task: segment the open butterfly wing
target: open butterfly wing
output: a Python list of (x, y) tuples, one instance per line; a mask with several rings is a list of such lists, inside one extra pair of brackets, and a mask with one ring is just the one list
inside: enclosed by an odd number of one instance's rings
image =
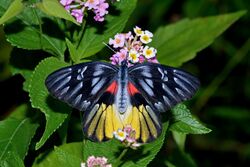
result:
[(89, 108), (93, 108), (98, 99), (101, 97), (105, 90), (112, 82), (115, 79), (118, 69), (117, 67), (109, 63), (99, 62), (87, 62), (89, 63), (84, 63), (63, 68), (56, 71), (48, 76), (45, 83), (50, 93), (55, 97), (67, 103), (71, 106), (81, 111), (85, 111)]
[(190, 99), (194, 95), (197, 90), (199, 86), (199, 80), (195, 77), (188, 73), (179, 69), (153, 63), (144, 63), (146, 64), (141, 64), (130, 67), (128, 74), (130, 80), (141, 93), (142, 95), (149, 104), (153, 111), (158, 112), (165, 112), (178, 103)]

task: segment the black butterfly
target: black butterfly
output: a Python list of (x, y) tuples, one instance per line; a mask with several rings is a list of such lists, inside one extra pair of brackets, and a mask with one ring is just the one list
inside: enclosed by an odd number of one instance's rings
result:
[(126, 61), (123, 61), (121, 66), (116, 66), (109, 63), (99, 62), (89, 62), (71, 66), (60, 69), (49, 75), (46, 80), (46, 85), (50, 93), (55, 97), (67, 103), (71, 106), (83, 112), (83, 132), (91, 139), (97, 141), (107, 140), (113, 138), (113, 132), (127, 125), (131, 125), (136, 132), (136, 139), (140, 142), (148, 142), (154, 140), (160, 135), (162, 127), (160, 119), (160, 113), (168, 110), (177, 104), (192, 97), (199, 87), (199, 82), (197, 78), (182, 70), (154, 63), (144, 63), (128, 67)]

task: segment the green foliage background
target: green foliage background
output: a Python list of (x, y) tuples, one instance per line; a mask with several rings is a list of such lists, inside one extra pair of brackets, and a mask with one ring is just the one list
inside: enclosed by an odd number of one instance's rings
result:
[[(187, 166), (247, 166), (250, 162), (250, 132), (249, 128), (250, 116), (250, 65), (249, 53), (250, 45), (250, 13), (246, 14), (241, 18), (244, 12), (232, 13), (238, 11), (250, 9), (250, 2), (243, 0), (184, 0), (180, 1), (168, 0), (138, 0), (136, 8), (129, 19), (125, 12), (118, 17), (111, 15), (107, 17), (108, 22), (107, 29), (103, 29), (102, 34), (96, 34), (97, 29), (92, 27), (86, 30), (86, 34), (79, 44), (74, 43), (78, 38), (68, 40), (60, 39), (63, 33), (55, 31), (53, 35), (45, 34), (39, 36), (39, 23), (31, 10), (17, 16), (25, 20), (24, 25), (17, 22), (11, 22), (18, 27), (22, 26), (24, 30), (19, 32), (14, 29), (8, 29), (8, 23), (5, 27), (5, 35), (1, 30), (0, 41), (0, 118), (4, 120), (0, 125), (0, 136), (6, 136), (5, 140), (0, 140), (0, 160), (5, 156), (4, 161), (0, 162), (0, 166), (23, 166), (22, 160), (25, 156), (25, 166), (49, 166), (49, 162), (59, 159), (58, 164), (51, 165), (62, 166), (67, 163), (74, 167), (82, 160), (78, 157), (82, 138), (79, 116), (77, 112), (73, 111), (70, 117), (71, 109), (65, 105), (53, 99), (49, 99), (49, 103), (45, 103), (48, 94), (43, 83), (45, 77), (54, 70), (67, 65), (63, 60), (66, 48), (68, 46), (71, 58), (75, 63), (80, 62), (82, 58), (93, 59), (106, 59), (111, 54), (101, 43), (118, 32), (131, 30), (136, 25), (149, 30), (155, 32), (152, 46), (158, 49), (158, 58), (161, 63), (183, 68), (195, 74), (201, 81), (201, 87), (197, 95), (188, 104), (190, 111), (184, 105), (180, 105), (173, 109), (170, 129), (171, 133), (167, 132), (167, 138), (164, 142), (164, 135), (156, 142), (146, 147), (142, 151), (143, 158), (138, 157), (139, 161), (126, 161), (125, 166), (144, 166), (150, 162), (149, 166), (174, 166), (178, 167)], [(104, 143), (100, 146), (89, 141), (84, 149), (87, 155), (103, 153), (113, 162), (117, 156), (116, 151), (120, 146), (116, 143)], [(45, 0), (39, 6), (41, 14), (46, 19), (46, 13), (51, 13), (56, 6), (49, 0)], [(116, 6), (119, 10), (132, 11), (135, 5), (126, 0)], [(5, 11), (4, 6), (12, 1), (0, 1), (0, 16)], [(206, 133), (211, 131), (200, 123), (199, 119), (207, 125), (213, 131), (205, 135), (185, 135), (185, 133), (198, 134)], [(73, 19), (62, 11), (59, 15), (68, 20)], [(16, 0), (18, 5), (15, 9), (23, 9), (22, 5)], [(128, 153), (127, 159), (136, 155), (136, 153)], [(112, 145), (115, 150), (104, 150)], [(58, 22), (54, 28), (60, 27), (62, 23)], [(17, 10), (4, 17), (16, 14)], [(201, 18), (207, 16), (219, 15), (215, 17)], [(168, 129), (168, 122), (163, 126)], [(157, 148), (163, 146), (159, 153)], [(95, 57), (88, 57), (96, 53)], [(5, 37), (12, 45), (7, 43)], [(54, 145), (58, 146), (52, 151)], [(153, 150), (150, 155), (148, 150)], [(31, 107), (28, 100), (32, 102)], [(228, 15), (220, 14), (233, 13)], [(6, 21), (2, 19), (0, 23)], [(113, 29), (108, 29), (111, 25)], [(231, 26), (237, 19), (238, 21)]]

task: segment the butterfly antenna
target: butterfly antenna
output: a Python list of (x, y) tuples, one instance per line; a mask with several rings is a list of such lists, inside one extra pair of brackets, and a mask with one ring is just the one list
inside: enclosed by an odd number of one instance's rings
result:
[(115, 53), (118, 53), (116, 51), (107, 44), (104, 42), (102, 43), (112, 51)]

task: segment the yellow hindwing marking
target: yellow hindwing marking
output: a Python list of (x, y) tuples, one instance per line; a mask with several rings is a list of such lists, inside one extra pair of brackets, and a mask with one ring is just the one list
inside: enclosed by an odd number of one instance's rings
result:
[(103, 110), (102, 111), (102, 106), (100, 106), (97, 112), (96, 113), (96, 114), (92, 120), (89, 126), (88, 131), (88, 136), (91, 136), (93, 134), (96, 127), (101, 114), (102, 114)]
[(140, 136), (140, 125), (139, 116), (139, 112), (137, 108), (138, 107), (133, 107), (132, 112), (132, 118), (131, 125), (133, 129), (134, 129), (136, 133), (135, 137), (137, 140)]
[(142, 113), (140, 111), (139, 115), (141, 126), (141, 138), (144, 143), (147, 142), (147, 141), (149, 137), (149, 131), (145, 120)]
[(106, 114), (106, 109), (105, 112), (104, 110), (97, 126), (96, 131), (96, 136), (99, 141), (102, 141), (104, 137), (104, 126)]
[(112, 117), (113, 112), (112, 114), (112, 109), (111, 105), (109, 105), (106, 110), (106, 114), (105, 129), (105, 136), (108, 138), (113, 138), (114, 127), (113, 126), (113, 120), (112, 122), (113, 116)]
[(141, 105), (140, 108), (141, 109), (143, 110), (140, 110), (144, 116), (145, 118), (151, 133), (154, 137), (155, 138), (156, 138), (158, 134), (157, 135), (157, 130), (153, 122), (145, 108)]
[(113, 123), (114, 131), (117, 131), (119, 129), (123, 129), (123, 125), (118, 114), (120, 113), (116, 113), (119, 111), (115, 111), (115, 109), (114, 105), (112, 105), (112, 109)]

